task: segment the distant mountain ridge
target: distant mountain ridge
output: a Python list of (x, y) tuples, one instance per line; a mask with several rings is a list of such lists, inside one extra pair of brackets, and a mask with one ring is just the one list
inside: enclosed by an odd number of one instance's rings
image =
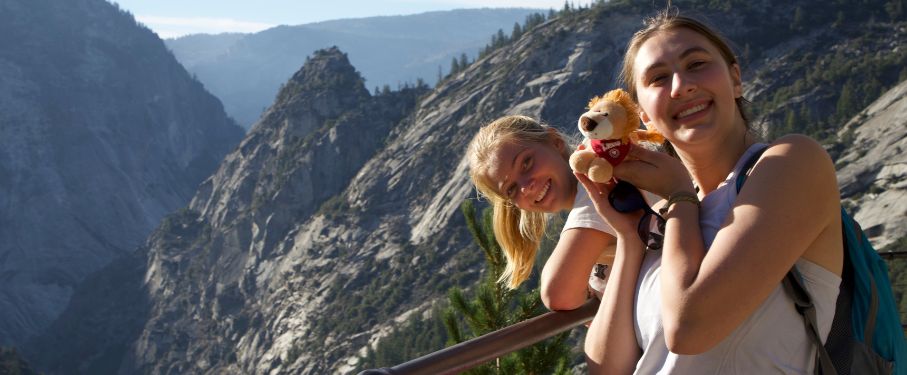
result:
[(387, 85), (395, 89), (404, 84), (415, 84), (419, 79), (433, 85), (439, 74), (450, 72), (451, 60), (464, 53), (474, 58), (479, 50), (490, 42), (491, 36), (501, 28), (509, 35), (515, 23), (523, 23), (528, 14), (545, 11), (536, 9), (465, 9), (459, 10), (430, 12), (404, 16), (387, 16), (336, 20), (293, 26), (280, 26), (253, 34), (192, 35), (164, 41), (179, 61), (212, 92), (222, 100), (228, 113), (246, 128), (250, 128), (272, 102), (279, 88), (303, 63), (306, 57), (318, 49), (338, 46), (349, 54), (350, 59), (366, 80), (366, 87), (370, 90)]
[[(420, 316), (452, 286), (470, 285), (480, 273), (481, 254), (473, 245), (457, 208), (462, 200), (476, 197), (465, 170), (464, 147), (480, 126), (505, 113), (535, 116), (569, 133), (589, 98), (617, 85), (615, 73), (629, 37), (654, 10), (650, 6), (629, 1), (613, 1), (584, 10), (572, 10), (534, 28), (431, 89), (413, 88), (372, 95), (342, 51), (331, 49), (317, 53), (286, 83), (259, 123), (201, 187), (190, 205), (165, 219), (140, 250), (94, 276), (78, 290), (66, 314), (56, 321), (51, 334), (36, 340), (24, 351), (37, 367), (56, 374), (71, 369), (103, 369), (123, 373), (278, 373), (313, 374), (354, 372), (365, 352), (407, 317)], [(903, 18), (883, 22), (883, 0), (860, 5), (814, 1), (689, 1), (674, 4), (706, 16), (751, 55), (751, 63), (744, 67), (746, 96), (765, 109), (753, 122), (771, 127), (773, 117), (793, 104), (822, 108), (846, 82), (831, 79), (821, 82), (826, 91), (775, 101), (773, 93), (798, 85), (788, 70), (803, 59), (798, 52), (828, 56), (828, 46), (858, 41), (870, 26), (902, 29), (907, 23)], [(900, 168), (875, 168), (881, 161), (862, 158), (894, 159), (896, 148), (840, 157), (840, 171), (854, 165), (853, 176), (868, 176), (855, 190), (866, 187), (873, 174), (884, 177), (884, 188), (901, 188)], [(907, 42), (891, 32), (876, 50), (862, 52), (866, 59), (902, 59)], [(862, 150), (869, 150), (900, 125), (894, 123), (883, 134), (853, 130)], [(866, 118), (901, 119), (884, 111), (901, 105), (877, 104), (866, 110)], [(895, 88), (878, 103), (901, 103), (903, 88)], [(903, 223), (904, 212), (876, 210), (892, 223)], [(845, 11), (850, 17), (837, 28), (826, 27)], [(859, 115), (849, 127), (862, 128)], [(377, 110), (395, 103), (400, 107)]]
[(166, 214), (186, 204), (199, 184), (243, 135), (241, 129), (225, 115), (220, 102), (189, 76), (152, 32), (137, 25), (133, 18), (104, 0), (0, 0), (0, 240), (0, 346), (19, 344), (46, 328), (65, 309), (75, 285), (116, 257), (135, 249)]

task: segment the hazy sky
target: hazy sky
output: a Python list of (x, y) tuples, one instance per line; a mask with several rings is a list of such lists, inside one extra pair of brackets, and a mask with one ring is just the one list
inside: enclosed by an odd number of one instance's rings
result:
[[(158, 33), (160, 37), (167, 38), (194, 33), (255, 32), (282, 24), (293, 25), (345, 18), (356, 18), (386, 15), (405, 15), (430, 11), (466, 8), (500, 7), (549, 8), (561, 9), (565, 0), (244, 0), (110, 0), (134, 15), (136, 19)], [(592, 0), (570, 0), (571, 4), (587, 6)]]

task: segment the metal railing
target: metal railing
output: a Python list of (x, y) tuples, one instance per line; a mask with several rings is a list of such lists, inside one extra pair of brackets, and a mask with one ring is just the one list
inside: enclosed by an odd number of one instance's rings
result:
[(891, 260), (897, 258), (902, 258), (907, 257), (907, 251), (890, 251), (886, 252), (880, 252), (878, 253), (881, 258), (887, 260)]
[(363, 371), (358, 375), (387, 375), (456, 374), (512, 352), (518, 350), (575, 327), (591, 320), (597, 311), (600, 302), (596, 299), (590, 299), (576, 310), (549, 312), (502, 329), (389, 368), (372, 369)]

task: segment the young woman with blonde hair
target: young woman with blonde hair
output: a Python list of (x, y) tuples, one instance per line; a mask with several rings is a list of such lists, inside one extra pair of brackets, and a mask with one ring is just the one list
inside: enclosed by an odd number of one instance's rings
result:
[(470, 177), (481, 194), (488, 199), (493, 209), (493, 226), (495, 235), (505, 254), (507, 265), (500, 280), (511, 288), (516, 288), (530, 276), (538, 248), (546, 229), (547, 214), (571, 210), (557, 244), (542, 270), (541, 287), (542, 300), (551, 310), (570, 310), (578, 307), (588, 299), (590, 286), (598, 295), (604, 289), (605, 267), (610, 264), (615, 240), (611, 230), (596, 211), (568, 165), (568, 158), (572, 150), (564, 136), (555, 129), (526, 116), (507, 116), (496, 120), (480, 129), (468, 146), (467, 155), (470, 168)]

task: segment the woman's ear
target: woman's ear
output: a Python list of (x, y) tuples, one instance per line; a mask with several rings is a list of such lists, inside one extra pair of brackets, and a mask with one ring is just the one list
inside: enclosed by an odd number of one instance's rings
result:
[(740, 68), (737, 63), (733, 63), (730, 67), (730, 73), (734, 89), (734, 95), (735, 99), (743, 96), (742, 89), (742, 84)]
[(549, 138), (552, 143), (555, 147), (557, 151), (562, 152), (565, 150), (566, 146), (565, 142), (562, 137), (558, 134), (557, 130), (552, 127), (547, 128)]

